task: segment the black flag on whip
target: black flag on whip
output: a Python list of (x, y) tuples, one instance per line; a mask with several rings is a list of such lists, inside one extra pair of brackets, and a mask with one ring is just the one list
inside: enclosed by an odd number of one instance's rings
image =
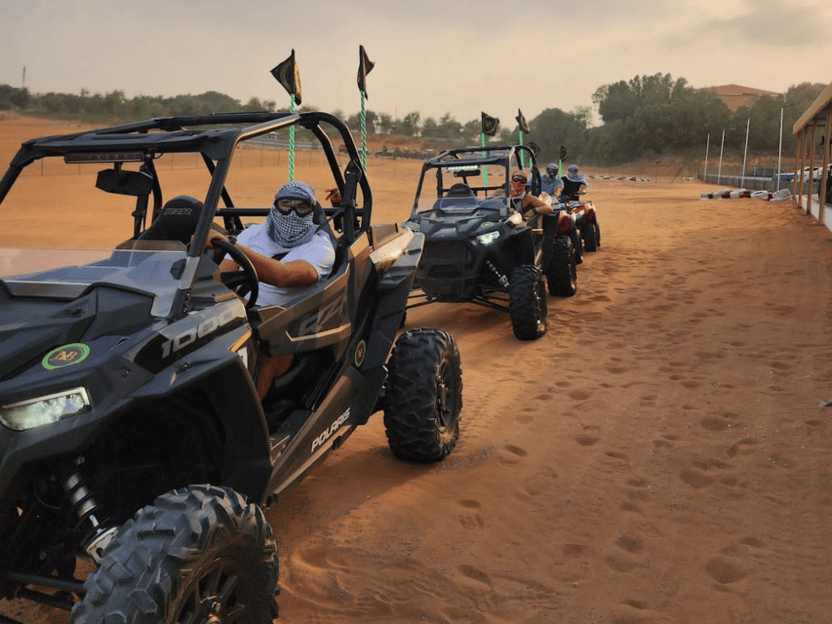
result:
[(482, 134), (488, 136), (495, 136), (499, 127), (499, 119), (494, 117), (490, 116), (484, 112), (481, 112)]
[(302, 99), (299, 69), (295, 61), (295, 52), (293, 48), (290, 56), (271, 70), (272, 75), (286, 90), (292, 96), (294, 96), (294, 102), (300, 106)]
[(367, 96), (366, 83), (366, 77), (374, 67), (374, 63), (370, 61), (362, 44), (359, 47), (359, 65), (357, 77), (357, 80), (359, 91), (363, 93), (366, 98)]
[(518, 114), (516, 118), (520, 131), (524, 133), (530, 133), (530, 129), (527, 122), (520, 109), (518, 109)]

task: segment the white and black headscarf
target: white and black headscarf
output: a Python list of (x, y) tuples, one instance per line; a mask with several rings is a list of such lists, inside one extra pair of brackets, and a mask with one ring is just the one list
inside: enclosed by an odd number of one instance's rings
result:
[[(274, 206), (268, 215), (265, 225), (269, 238), (283, 248), (288, 249), (307, 243), (313, 238), (317, 229), (313, 224), (314, 215), (311, 211), (307, 216), (300, 216), (293, 211), (286, 215), (279, 212)], [(316, 203), (313, 188), (308, 184), (296, 181), (292, 181), (281, 186), (274, 199), (275, 203), (281, 199), (300, 199), (308, 202), (314, 207)]]

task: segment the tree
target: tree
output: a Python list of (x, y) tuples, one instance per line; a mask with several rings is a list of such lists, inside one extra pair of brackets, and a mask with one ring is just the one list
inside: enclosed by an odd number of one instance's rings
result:
[(410, 112), (400, 121), (395, 126), (398, 134), (401, 134), (414, 136), (418, 136), (419, 132), (420, 113), (416, 112)]
[(577, 158), (586, 153), (585, 143), (587, 131), (586, 118), (581, 114), (567, 113), (557, 108), (551, 108), (543, 111), (529, 123), (531, 134), (535, 141), (542, 149), (537, 160), (557, 160), (560, 146), (564, 145), (568, 151), (570, 159)]

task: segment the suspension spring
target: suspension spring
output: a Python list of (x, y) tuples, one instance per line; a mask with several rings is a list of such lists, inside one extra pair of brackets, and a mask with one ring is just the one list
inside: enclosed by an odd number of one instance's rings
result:
[(509, 280), (506, 276), (499, 272), (492, 262), (490, 260), (486, 260), (486, 266), (496, 275), (498, 283), (503, 287), (507, 288), (509, 284)]
[(87, 487), (87, 483), (79, 471), (75, 469), (63, 482), (63, 487), (73, 507), (73, 511), (79, 519), (75, 527), (76, 531), (87, 531), (80, 542), (89, 555), (98, 563), (105, 548), (115, 533), (116, 527), (107, 529), (95, 514), (101, 510), (94, 496)]

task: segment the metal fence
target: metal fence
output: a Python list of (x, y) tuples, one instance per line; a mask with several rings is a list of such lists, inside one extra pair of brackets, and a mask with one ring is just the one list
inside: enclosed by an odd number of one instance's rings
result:
[[(718, 174), (708, 173), (706, 176), (702, 171), (698, 171), (698, 178), (707, 183), (722, 186), (731, 186), (737, 188), (743, 188), (751, 190), (765, 190), (773, 192), (779, 189), (794, 189), (794, 181), (781, 179), (778, 186), (778, 180), (773, 176), (750, 176)], [(810, 194), (808, 180), (803, 182), (803, 195), (809, 194), (817, 195), (819, 191), (820, 181), (816, 179), (812, 181), (812, 189)]]

